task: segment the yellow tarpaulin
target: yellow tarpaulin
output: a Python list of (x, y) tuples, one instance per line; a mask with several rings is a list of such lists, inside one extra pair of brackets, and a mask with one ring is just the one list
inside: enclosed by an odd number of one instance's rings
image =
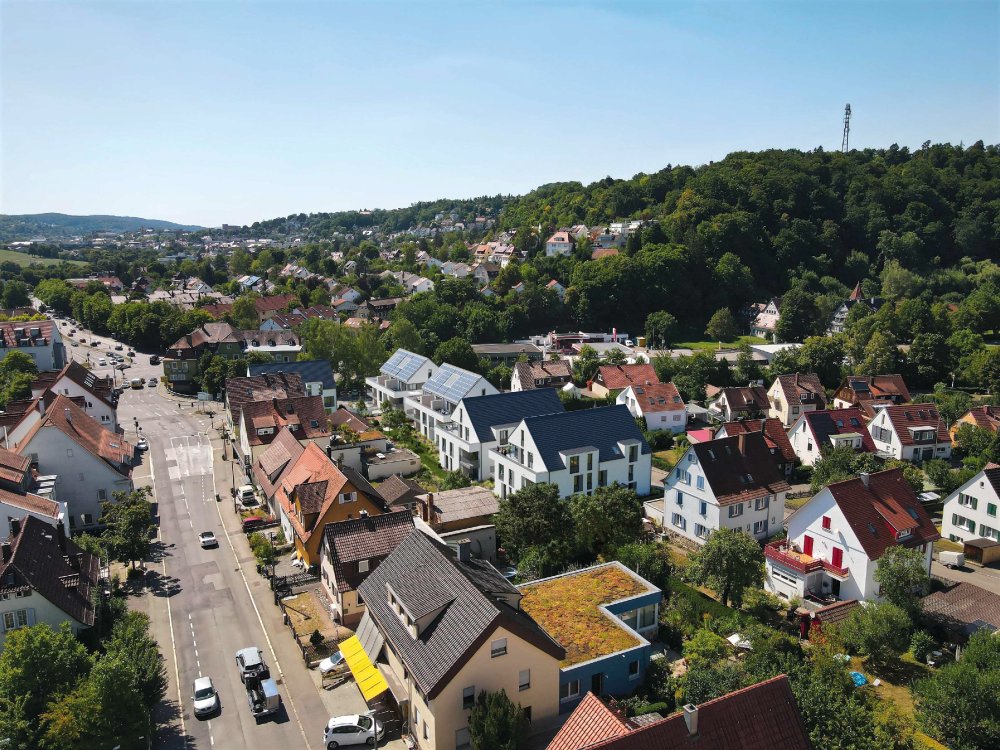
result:
[(377, 668), (368, 657), (360, 641), (357, 636), (353, 636), (338, 645), (366, 701), (370, 700), (388, 689), (388, 684)]

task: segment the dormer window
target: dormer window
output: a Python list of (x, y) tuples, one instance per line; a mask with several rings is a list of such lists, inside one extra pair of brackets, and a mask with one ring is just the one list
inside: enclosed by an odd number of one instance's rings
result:
[(904, 529), (897, 532), (896, 537), (898, 539), (903, 539), (907, 538), (912, 535), (912, 530), (908, 529)]

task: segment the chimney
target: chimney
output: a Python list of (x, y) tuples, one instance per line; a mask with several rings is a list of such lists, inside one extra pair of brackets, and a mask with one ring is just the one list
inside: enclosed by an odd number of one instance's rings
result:
[(859, 473), (859, 477), (865, 487), (870, 487), (870, 473), (866, 472)]
[(683, 706), (684, 720), (688, 730), (689, 736), (694, 737), (698, 735), (698, 709), (696, 705), (690, 703)]
[(8, 542), (2, 542), (2, 561), (6, 563), (11, 559), (12, 555), (12, 545)]
[(430, 524), (433, 513), (432, 511), (434, 499), (433, 493), (429, 493), (426, 496), (426, 500), (421, 505), (421, 510), (422, 520), (426, 523)]
[(11, 537), (16, 537), (20, 533), (21, 525), (21, 519), (10, 518), (10, 533)]
[(57, 539), (59, 547), (64, 555), (66, 552), (66, 536), (64, 522), (59, 520), (56, 527), (57, 529)]
[(737, 436), (738, 442), (738, 450), (742, 456), (747, 456), (747, 445), (746, 445), (748, 433), (742, 432)]
[(456, 543), (457, 557), (460, 562), (466, 563), (470, 562), (471, 556), (471, 541), (468, 539), (462, 539)]
[(67, 422), (72, 423), (72, 414), (70, 409), (69, 408), (65, 408), (64, 410), (64, 414), (67, 421)]

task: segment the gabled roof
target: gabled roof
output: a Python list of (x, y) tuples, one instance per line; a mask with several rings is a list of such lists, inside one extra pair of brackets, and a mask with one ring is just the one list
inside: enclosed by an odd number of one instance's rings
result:
[[(531, 618), (510, 604), (519, 600), (520, 593), (487, 562), (475, 559), (463, 563), (444, 545), (415, 530), (358, 586), (370, 615), (420, 689), (429, 699), (433, 699), (468, 659), (486, 642), (500, 625), (559, 661), (566, 653)], [(387, 584), (415, 617), (441, 608), (432, 623), (413, 638), (388, 602)]]
[[(81, 549), (71, 539), (65, 538), (63, 529), (55, 529), (45, 522), (30, 515), (22, 519), (19, 533), (6, 540), (11, 545), (9, 559), (0, 558), (0, 594), (32, 590), (75, 620), (88, 626), (94, 623), (95, 614), (92, 592), (99, 579), (99, 561), (97, 557)], [(14, 582), (9, 583), (11, 575)]]
[(848, 600), (838, 601), (818, 608), (812, 611), (811, 615), (812, 619), (820, 621), (824, 625), (828, 626), (842, 622), (850, 617), (851, 613), (861, 604), (853, 598)]
[(532, 362), (519, 362), (514, 365), (522, 390), (536, 389), (535, 380), (553, 380), (557, 384), (569, 381), (572, 377), (572, 368), (569, 360), (562, 359)]
[(479, 442), (489, 442), (494, 440), (492, 429), (496, 425), (514, 424), (526, 417), (561, 412), (565, 409), (555, 390), (546, 388), (469, 397), (462, 399), (461, 405), (465, 408)]
[(648, 364), (628, 364), (624, 365), (602, 365), (598, 368), (598, 372), (593, 381), (603, 385), (610, 390), (624, 389), (630, 385), (658, 384), (660, 382), (652, 365)]
[(424, 383), (422, 390), (425, 395), (429, 394), (437, 396), (455, 404), (468, 396), (473, 395), (472, 391), (483, 378), (480, 374), (463, 369), (449, 363), (443, 363), (430, 379)]
[(789, 490), (790, 486), (776, 466), (762, 433), (749, 433), (692, 444), (690, 448), (695, 454), (718, 503), (724, 505), (751, 500)]
[(378, 486), (378, 492), (389, 507), (400, 505), (406, 505), (415, 501), (418, 495), (422, 495), (428, 491), (411, 479), (405, 479), (397, 474), (393, 474)]
[(113, 381), (112, 377), (102, 377), (75, 361), (71, 361), (60, 372), (49, 372), (39, 373), (31, 384), (34, 392), (51, 389), (64, 377), (76, 384), (95, 398), (100, 400), (113, 407), (117, 407), (117, 398), (115, 394)]
[(901, 375), (897, 374), (884, 375), (862, 376), (855, 375), (849, 376), (844, 379), (835, 394), (836, 398), (853, 404), (858, 402), (887, 399), (900, 402), (907, 402), (911, 400), (910, 394)]
[[(767, 418), (762, 420), (756, 419), (729, 422), (722, 424), (717, 433), (724, 429), (727, 436), (733, 436), (741, 433), (762, 432), (762, 426), (766, 445), (784, 463), (796, 461), (796, 455), (780, 419), (774, 418)], [(811, 411), (808, 415), (814, 414)]]
[(285, 294), (281, 295), (264, 296), (254, 299), (254, 305), (258, 315), (271, 311), (280, 311), (285, 309), (289, 304), (293, 304), (299, 302), (299, 297), (294, 294)]
[(649, 385), (643, 384), (629, 386), (640, 410), (644, 413), (656, 413), (666, 411), (685, 411), (685, 405), (674, 383), (655, 383)]
[[(865, 476), (830, 484), (827, 488), (870, 560), (878, 560), (889, 547), (899, 544), (909, 547), (939, 540), (940, 535), (910, 485), (905, 479), (901, 468), (895, 468)], [(903, 539), (896, 538), (899, 532), (910, 532)]]
[(930, 427), (936, 429), (936, 441), (940, 443), (949, 442), (950, 437), (936, 405), (932, 403), (911, 404), (887, 406), (882, 408), (903, 446), (912, 445), (915, 443), (909, 428)]
[(357, 573), (357, 566), (344, 567), (344, 563), (353, 563), (387, 556), (410, 534), (414, 527), (413, 515), (406, 509), (395, 512), (326, 524), (324, 532), (330, 561), (334, 570), (338, 590), (342, 593), (356, 588), (367, 574)]
[[(381, 367), (380, 371), (385, 375), (407, 381), (426, 365), (431, 364), (428, 358), (401, 348), (395, 351)], [(372, 299), (369, 304), (375, 303)]]
[(101, 459), (117, 472), (125, 476), (130, 476), (136, 449), (118, 435), (103, 427), (71, 399), (61, 395), (56, 395), (47, 408), (40, 421), (27, 433), (18, 446), (19, 452), (24, 452), (40, 429), (56, 428), (93, 455)]
[(984, 405), (972, 409), (965, 414), (960, 420), (967, 421), (971, 420), (978, 427), (994, 432), (1000, 431), (1000, 407), (989, 405)]
[(279, 484), (282, 473), (296, 461), (304, 450), (304, 446), (298, 441), (290, 429), (286, 427), (279, 430), (274, 439), (258, 458), (253, 467), (254, 477), (268, 499), (273, 496)]
[(788, 406), (797, 406), (804, 403), (815, 404), (817, 409), (824, 408), (826, 401), (825, 391), (816, 373), (796, 373), (785, 375), (779, 375), (776, 379)]
[(239, 425), (244, 404), (252, 402), (306, 395), (301, 376), (297, 373), (288, 373), (268, 374), (228, 378), (225, 383), (226, 401), (229, 407), (234, 425)]
[(968, 582), (962, 582), (946, 590), (937, 591), (923, 598), (922, 603), (922, 614), (954, 631), (970, 633), (985, 627), (994, 630), (1000, 630), (1000, 596)]
[[(278, 398), (244, 403), (242, 407), (242, 422), (246, 431), (245, 437), (251, 446), (263, 445), (272, 441), (277, 431), (288, 425), (298, 440), (310, 440), (330, 436), (332, 432), (327, 420), (322, 396), (296, 396), (288, 398)], [(274, 432), (265, 435), (258, 434), (258, 429), (274, 428)]]
[(818, 446), (829, 446), (831, 436), (835, 435), (855, 433), (862, 437), (862, 449), (866, 452), (876, 452), (876, 447), (867, 428), (864, 416), (860, 409), (856, 407), (850, 408), (808, 412), (802, 415)]
[(29, 492), (23, 494), (0, 489), (0, 503), (15, 507), (37, 515), (45, 516), (57, 522), (60, 518), (60, 504), (47, 498)]
[(0, 448), (0, 479), (7, 482), (17, 485), (21, 485), (30, 469), (31, 459), (27, 456), (22, 456), (6, 449)]
[(342, 425), (347, 425), (350, 429), (359, 434), (367, 431), (371, 429), (371, 425), (366, 421), (346, 408), (341, 406), (336, 409), (329, 417), (330, 424), (335, 429)]
[(723, 388), (720, 398), (724, 396), (731, 412), (747, 412), (758, 411), (763, 412), (769, 410), (769, 402), (767, 396), (767, 389), (762, 386), (747, 386), (743, 387), (731, 387)]
[[(681, 750), (692, 748), (713, 750), (813, 750), (805, 725), (786, 676), (778, 676), (697, 706), (697, 734), (690, 733), (682, 710), (661, 720), (639, 725), (635, 720), (624, 720), (629, 731), (621, 733), (605, 714), (582, 702), (573, 712), (556, 737), (563, 737), (559, 745), (550, 744), (548, 750)], [(576, 745), (566, 740), (575, 735), (581, 736), (582, 743)], [(606, 732), (608, 736), (593, 741)]]
[(612, 709), (591, 691), (587, 693), (547, 747), (546, 750), (573, 750), (589, 747), (601, 741), (624, 736), (636, 728), (623, 714)]
[(433, 506), (429, 522), (433, 524), (443, 524), (496, 514), (498, 507), (498, 498), (489, 487), (472, 486), (468, 487), (422, 494), (415, 499), (424, 507), (429, 503)]
[(1000, 464), (990, 462), (986, 464), (983, 470), (984, 477), (991, 484), (998, 496), (1000, 496)]
[(639, 445), (641, 454), (650, 454), (650, 449), (627, 407), (622, 404), (525, 418), (523, 422), (538, 449), (543, 466), (550, 471), (566, 468), (560, 452), (588, 447), (597, 448), (600, 462), (623, 458), (618, 442), (636, 441)]

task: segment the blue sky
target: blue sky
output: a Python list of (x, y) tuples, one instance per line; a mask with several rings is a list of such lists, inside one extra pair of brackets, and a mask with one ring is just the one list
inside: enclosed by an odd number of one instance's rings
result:
[(701, 164), (740, 149), (840, 147), (843, 106), (852, 103), (852, 147), (918, 146), (924, 141), (1000, 143), (1000, 1), (894, 2), (656, 2), (634, 3), (308, 2), (0, 2), (1, 212), (110, 213), (212, 225), (249, 222), (300, 212), (403, 206), (418, 200), (528, 191), (544, 182), (626, 177), (673, 163)]

